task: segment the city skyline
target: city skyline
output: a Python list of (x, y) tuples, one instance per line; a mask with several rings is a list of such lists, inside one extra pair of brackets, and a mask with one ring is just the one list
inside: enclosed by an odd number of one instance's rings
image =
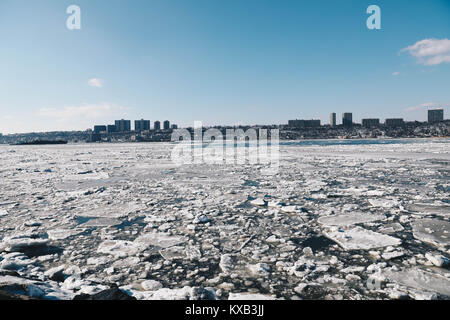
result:
[[(416, 119), (408, 120), (401, 118), (374, 118), (362, 117), (360, 122), (353, 120), (353, 112), (343, 112), (339, 115), (343, 116), (341, 121), (337, 121), (337, 117), (338, 113), (332, 111), (328, 122), (324, 122), (319, 119), (292, 119), (288, 120), (284, 123), (279, 124), (271, 123), (250, 125), (245, 123), (234, 125), (221, 124), (207, 125), (203, 127), (236, 127), (240, 126), (244, 127), (261, 126), (299, 127), (308, 128), (312, 128), (324, 126), (335, 127), (350, 127), (354, 125), (370, 128), (380, 126), (402, 126), (407, 123), (427, 123), (432, 124), (440, 122), (445, 122), (450, 120), (445, 117), (445, 109), (431, 108), (426, 111), (426, 118), (423, 122)], [(100, 123), (92, 124), (89, 128), (81, 130), (56, 130), (20, 132), (14, 133), (5, 133), (8, 135), (42, 133), (61, 132), (72, 132), (76, 131), (80, 132), (111, 133), (120, 133), (138, 131), (146, 131), (178, 129), (178, 125), (168, 120), (161, 121), (157, 120), (152, 121), (147, 119), (142, 118), (134, 120), (121, 118), (120, 120), (113, 120), (114, 124), (106, 123)], [(188, 125), (180, 128), (193, 128), (193, 125)], [(134, 123), (134, 128), (132, 129), (131, 123)], [(4, 134), (0, 131), (0, 136)], [(347, 119), (346, 123), (343, 121)]]
[[(362, 1), (287, 1), (282, 5), (269, 1), (145, 1), (137, 1), (133, 7), (117, 1), (41, 1), (39, 6), (29, 6), (28, 2), (4, 0), (0, 4), (0, 37), (3, 42), (0, 58), (0, 132), (4, 134), (25, 132), (86, 130), (96, 124), (113, 123), (115, 119), (173, 119), (181, 127), (189, 127), (198, 119), (206, 125), (256, 125), (285, 124), (290, 119), (320, 119), (324, 124), (329, 122), (331, 112), (336, 112), (339, 124), (343, 112), (353, 112), (353, 122), (361, 123), (362, 118), (403, 118), (407, 121), (427, 121), (427, 109), (443, 109), (448, 116), (450, 104), (448, 81), (450, 77), (450, 4), (446, 1)], [(382, 14), (382, 30), (370, 30), (366, 28), (367, 7), (372, 4), (380, 6)], [(67, 9), (73, 3), (81, 8), (81, 30), (66, 29)]]
[[(353, 112), (342, 112), (342, 122), (337, 122), (336, 117), (337, 113), (333, 112), (330, 115), (330, 123), (323, 123), (318, 119), (292, 119), (287, 121), (287, 126), (300, 127), (311, 128), (319, 126), (329, 126), (333, 127), (338, 126), (344, 126), (361, 125), (364, 127), (372, 127), (384, 125), (390, 126), (389, 122), (397, 122), (395, 125), (398, 125), (398, 122), (404, 123), (405, 122), (403, 118), (384, 118), (384, 123), (382, 118), (362, 118), (360, 123), (353, 121)], [(132, 120), (125, 119), (115, 120), (114, 130), (111, 131), (107, 128), (112, 125), (104, 124), (100, 124), (94, 125), (93, 131), (98, 133), (102, 132), (115, 132), (138, 131), (161, 130), (161, 121), (157, 120), (154, 121), (152, 127), (152, 121), (141, 118), (141, 119), (134, 120), (134, 129), (131, 129)], [(427, 119), (423, 122), (434, 123), (446, 121), (444, 109), (429, 109), (427, 112)], [(177, 124), (173, 124), (168, 120), (163, 121), (164, 130), (179, 128)], [(129, 130), (117, 129), (119, 122), (126, 122)], [(261, 124), (266, 126), (277, 125), (275, 124)], [(419, 120), (414, 120), (412, 121), (405, 121), (408, 122), (414, 122)], [(286, 124), (281, 124), (281, 126), (286, 126)], [(347, 119), (347, 123), (343, 122)], [(191, 128), (194, 126), (186, 126)], [(220, 126), (227, 126), (225, 125), (217, 125)], [(244, 123), (243, 126), (247, 126)], [(92, 128), (88, 128), (89, 131)]]

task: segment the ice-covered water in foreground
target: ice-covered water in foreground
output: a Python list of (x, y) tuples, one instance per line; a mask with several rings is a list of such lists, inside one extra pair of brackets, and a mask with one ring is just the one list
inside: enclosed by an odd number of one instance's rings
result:
[(116, 284), (125, 292), (139, 299), (343, 299), (448, 298), (450, 285), (449, 261), (450, 251), (450, 206), (449, 199), (450, 143), (449, 139), (380, 144), (292, 143), (280, 146), (280, 167), (277, 175), (261, 175), (264, 165), (188, 165), (177, 167), (170, 160), (171, 144), (114, 144), (47, 146), (0, 146), (0, 290), (46, 299), (70, 299), (79, 294), (95, 294)]

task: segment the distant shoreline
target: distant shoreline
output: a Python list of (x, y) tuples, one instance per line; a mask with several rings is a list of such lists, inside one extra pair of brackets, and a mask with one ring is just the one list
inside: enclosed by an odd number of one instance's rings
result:
[[(390, 141), (401, 140), (405, 141), (410, 140), (443, 140), (450, 139), (450, 136), (437, 136), (433, 137), (393, 137), (371, 138), (316, 138), (294, 139), (280, 139), (280, 145), (286, 145), (285, 143), (307, 142), (309, 141), (314, 143), (317, 142), (322, 142), (333, 141), (337, 142), (354, 141)], [(73, 146), (78, 145), (97, 145), (120, 144), (141, 144), (156, 143), (160, 144), (164, 143), (169, 144), (173, 144), (176, 142), (168, 141), (110, 141), (88, 142), (81, 142), (70, 142), (60, 143), (56, 142), (42, 143), (19, 143), (15, 144), (5, 143), (0, 143), (0, 146), (50, 146), (54, 145), (58, 146), (63, 145)], [(270, 144), (270, 139), (268, 141)]]

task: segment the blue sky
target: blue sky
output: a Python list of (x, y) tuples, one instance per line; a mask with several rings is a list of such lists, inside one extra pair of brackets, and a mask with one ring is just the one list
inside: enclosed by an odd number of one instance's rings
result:
[[(96, 124), (109, 123), (118, 118), (161, 120), (168, 119), (183, 126), (192, 126), (195, 119), (207, 124), (284, 124), (290, 119), (319, 119), (328, 124), (330, 112), (354, 112), (354, 120), (370, 117), (403, 117), (408, 120), (425, 120), (428, 105), (444, 107), (448, 119), (450, 101), (450, 0), (444, 0), (332, 0), (328, 1), (274, 0), (70, 0), (0, 0), (0, 132), (4, 133), (74, 129), (84, 130)], [(81, 30), (66, 29), (67, 7), (73, 3), (81, 8)], [(381, 8), (381, 30), (368, 30), (366, 8), (373, 3)]]

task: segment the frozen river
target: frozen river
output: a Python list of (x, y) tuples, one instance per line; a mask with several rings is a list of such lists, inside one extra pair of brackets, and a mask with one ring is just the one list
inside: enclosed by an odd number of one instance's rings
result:
[(170, 159), (173, 145), (162, 143), (57, 145), (51, 146), (0, 146), (0, 290), (47, 299), (70, 299), (79, 294), (94, 294), (116, 284), (128, 294), (140, 299), (389, 299), (405, 298), (425, 299), (450, 297), (450, 143), (450, 139), (404, 140), (323, 141), (283, 142), (280, 147), (279, 173), (269, 176), (261, 174), (264, 165), (196, 164), (177, 166)]

